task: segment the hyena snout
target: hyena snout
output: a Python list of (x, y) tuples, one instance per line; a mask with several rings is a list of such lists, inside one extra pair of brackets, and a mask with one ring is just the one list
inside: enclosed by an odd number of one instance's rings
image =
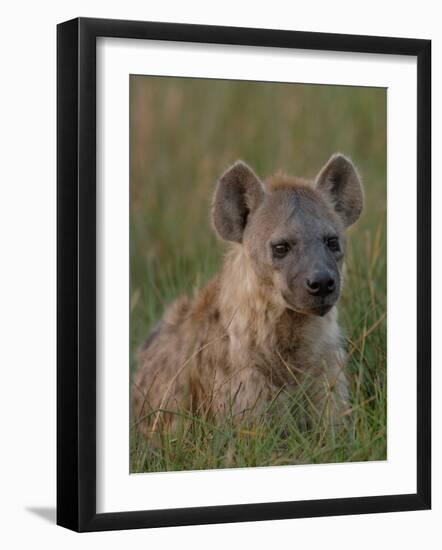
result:
[(325, 297), (335, 292), (336, 288), (336, 281), (334, 275), (330, 271), (324, 270), (322, 271), (318, 271), (314, 273), (306, 279), (305, 283), (307, 291), (311, 296)]
[(283, 293), (286, 302), (295, 310), (303, 313), (324, 316), (337, 302), (340, 295), (340, 281), (339, 272), (324, 267), (323, 269), (315, 269), (311, 271), (305, 271), (292, 278), (288, 293)]
[(325, 267), (321, 268), (316, 268), (309, 270), (304, 270), (287, 279), (287, 288), (283, 289), (281, 293), (288, 307), (302, 313), (321, 316), (326, 314), (335, 305), (339, 299), (341, 286), (340, 281), (339, 271)]

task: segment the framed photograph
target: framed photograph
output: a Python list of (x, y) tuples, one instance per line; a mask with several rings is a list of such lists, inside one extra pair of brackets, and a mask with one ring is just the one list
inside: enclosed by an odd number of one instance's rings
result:
[(58, 51), (58, 241), (57, 524), (78, 531), (92, 531), (429, 509), (431, 505), (430, 209), (431, 44), (429, 40), (81, 18), (57, 26)]

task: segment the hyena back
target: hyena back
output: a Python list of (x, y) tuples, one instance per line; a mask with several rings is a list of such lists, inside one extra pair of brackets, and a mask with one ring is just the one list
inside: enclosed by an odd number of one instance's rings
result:
[(145, 434), (174, 427), (176, 417), (173, 411), (185, 411), (222, 417), (227, 414), (240, 418), (257, 414), (277, 395), (291, 395), (301, 379), (309, 379), (308, 389), (311, 399), (320, 408), (327, 402), (332, 422), (339, 422), (347, 406), (347, 383), (345, 375), (345, 355), (337, 319), (336, 303), (341, 293), (345, 247), (345, 230), (359, 218), (363, 203), (363, 192), (359, 176), (350, 160), (339, 154), (332, 156), (313, 181), (277, 174), (262, 182), (244, 162), (238, 161), (220, 177), (215, 191), (212, 212), (213, 223), (219, 237), (231, 243), (221, 271), (192, 298), (183, 296), (171, 305), (140, 351), (133, 386), (134, 421)]

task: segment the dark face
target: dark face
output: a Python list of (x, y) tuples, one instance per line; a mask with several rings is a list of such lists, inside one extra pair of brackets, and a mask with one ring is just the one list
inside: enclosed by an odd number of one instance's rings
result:
[(342, 269), (345, 244), (345, 229), (355, 223), (361, 214), (363, 206), (363, 190), (359, 175), (351, 161), (341, 154), (334, 154), (321, 169), (314, 182), (308, 183), (298, 178), (276, 175), (263, 184), (250, 167), (241, 161), (236, 162), (219, 179), (215, 193), (212, 212), (214, 225), (220, 237), (242, 245), (261, 284), (265, 286), (274, 304), (305, 314), (325, 315), (339, 299), (342, 283)]
[(247, 250), (256, 273), (262, 282), (272, 289), (275, 300), (289, 308), (304, 314), (325, 315), (338, 300), (341, 288), (341, 273), (345, 244), (344, 226), (340, 217), (325, 199), (320, 192), (314, 189), (300, 187), (295, 189), (280, 189), (266, 195), (260, 205), (249, 219), (243, 235), (243, 243)]

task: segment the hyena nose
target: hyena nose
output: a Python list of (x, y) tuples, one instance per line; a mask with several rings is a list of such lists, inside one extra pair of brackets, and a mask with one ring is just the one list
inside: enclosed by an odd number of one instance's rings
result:
[(336, 287), (336, 283), (334, 279), (329, 272), (325, 271), (315, 273), (311, 279), (307, 279), (306, 282), (307, 291), (312, 295), (322, 297), (326, 296), (334, 291)]

